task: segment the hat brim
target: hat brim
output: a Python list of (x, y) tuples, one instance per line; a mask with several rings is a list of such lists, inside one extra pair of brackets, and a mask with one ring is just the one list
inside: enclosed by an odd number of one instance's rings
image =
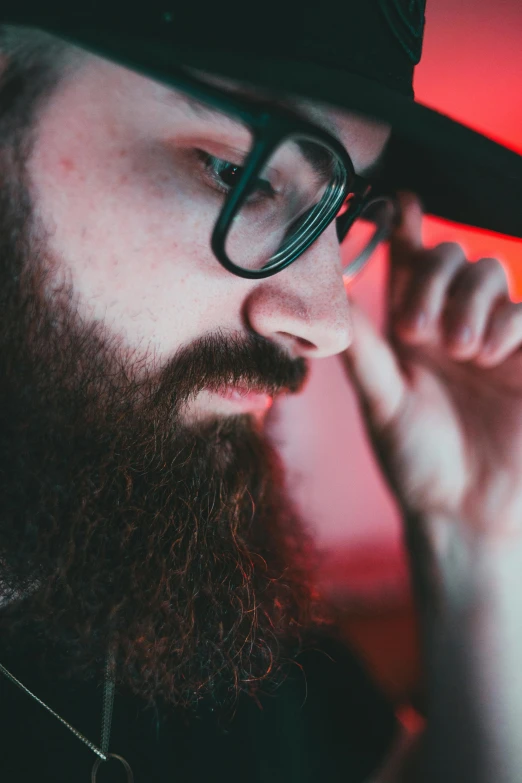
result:
[(271, 90), (322, 102), (348, 111), (357, 112), (392, 125), (392, 135), (388, 146), (383, 174), (378, 184), (383, 190), (410, 189), (419, 195), (427, 213), (452, 221), (515, 237), (522, 238), (522, 156), (451, 118), (368, 79), (312, 63), (289, 61), (270, 57), (250, 59), (220, 51), (177, 50), (176, 57), (185, 64), (264, 87)]
[(410, 189), (419, 195), (427, 214), (522, 239), (522, 156), (462, 124), (370, 79), (306, 61), (286, 60), (267, 51), (265, 56), (246, 56), (221, 49), (169, 46), (145, 36), (139, 38), (122, 32), (116, 35), (90, 26), (73, 29), (45, 21), (45, 29), (103, 57), (152, 77), (168, 73), (169, 65), (185, 65), (265, 88), (277, 93), (289, 94), (332, 105), (337, 108), (363, 114), (392, 125), (392, 134), (387, 151), (384, 172), (376, 186), (383, 190)]

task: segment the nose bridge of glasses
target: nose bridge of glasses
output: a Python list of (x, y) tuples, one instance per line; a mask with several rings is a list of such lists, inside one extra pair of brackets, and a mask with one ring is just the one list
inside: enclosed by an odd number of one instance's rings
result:
[(356, 218), (340, 240), (336, 224), (331, 219), (318, 236), (302, 251), (301, 256), (305, 255), (309, 259), (313, 255), (322, 256), (328, 244), (330, 258), (334, 255), (344, 276), (352, 277), (360, 272), (372, 256), (378, 245), (389, 239), (397, 213), (397, 208), (392, 198), (382, 196), (370, 200), (358, 210)]

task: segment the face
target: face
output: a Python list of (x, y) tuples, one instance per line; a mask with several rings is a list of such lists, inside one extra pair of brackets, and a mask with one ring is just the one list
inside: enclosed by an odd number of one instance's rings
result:
[[(350, 342), (350, 315), (341, 270), (341, 257), (333, 225), (291, 267), (266, 280), (249, 281), (230, 274), (214, 258), (208, 240), (223, 197), (208, 159), (225, 159), (248, 150), (248, 131), (228, 118), (217, 118), (172, 90), (101, 59), (88, 57), (80, 70), (60, 84), (35, 117), (28, 155), (1, 144), (0, 239), (2, 253), (0, 340), (1, 411), (0, 490), (3, 500), (0, 534), (5, 593), (14, 599), (4, 607), (1, 622), (21, 639), (36, 626), (43, 641), (62, 651), (64, 671), (79, 672), (99, 664), (109, 643), (116, 647), (119, 682), (142, 698), (189, 704), (208, 694), (230, 692), (255, 678), (262, 680), (272, 668), (276, 638), (291, 635), (318, 612), (307, 578), (310, 541), (287, 496), (279, 460), (263, 433), (264, 415), (278, 394), (297, 392), (306, 380), (307, 360), (341, 352)], [(312, 104), (298, 104), (303, 115), (338, 134), (359, 173), (380, 157), (390, 131), (385, 127)], [(281, 158), (276, 167), (280, 174), (290, 162)]]

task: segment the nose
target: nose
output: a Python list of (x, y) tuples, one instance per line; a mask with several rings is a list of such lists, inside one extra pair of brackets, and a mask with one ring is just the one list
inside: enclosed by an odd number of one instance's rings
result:
[(287, 350), (292, 357), (321, 358), (339, 353), (349, 346), (352, 334), (349, 302), (343, 282), (340, 249), (334, 226), (330, 226), (309, 249), (286, 269), (267, 279), (259, 282), (249, 293), (244, 306), (244, 318), (251, 329)]

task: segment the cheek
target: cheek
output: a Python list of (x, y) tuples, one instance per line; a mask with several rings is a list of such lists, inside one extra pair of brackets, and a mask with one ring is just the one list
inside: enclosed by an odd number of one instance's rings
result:
[(104, 117), (82, 116), (80, 100), (74, 122), (60, 123), (60, 112), (53, 111), (43, 122), (29, 170), (34, 189), (35, 213), (49, 232), (48, 251), (71, 280), (78, 295), (81, 314), (87, 319), (104, 321), (112, 332), (122, 336), (127, 347), (153, 348), (156, 356), (169, 357), (181, 346), (209, 331), (219, 328), (241, 329), (242, 284), (222, 268), (210, 250), (210, 225), (207, 217), (190, 208), (190, 199), (179, 197), (166, 167), (162, 168), (145, 150), (140, 157), (123, 139), (111, 139), (111, 133), (100, 139), (84, 130), (103, 126)]

